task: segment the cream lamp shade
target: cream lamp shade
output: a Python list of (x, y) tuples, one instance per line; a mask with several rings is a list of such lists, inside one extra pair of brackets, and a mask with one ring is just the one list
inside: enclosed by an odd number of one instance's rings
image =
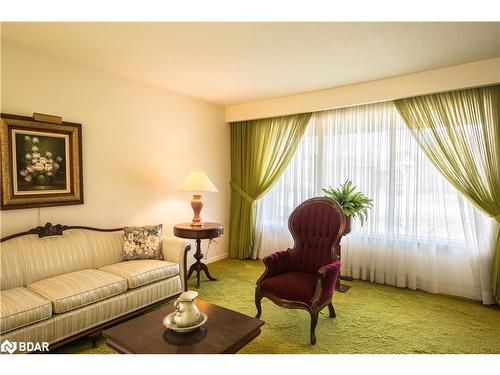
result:
[(183, 181), (180, 187), (180, 189), (184, 191), (199, 192), (218, 192), (218, 190), (206, 174), (205, 172), (201, 171), (196, 171), (188, 174), (188, 175)]
[(202, 196), (199, 192), (217, 192), (218, 190), (208, 177), (205, 172), (201, 171), (196, 171), (190, 173), (184, 180), (181, 185), (179, 189), (186, 191), (194, 192), (191, 202), (192, 207), (194, 215), (191, 225), (193, 227), (202, 227), (203, 223), (200, 214), (203, 207)]

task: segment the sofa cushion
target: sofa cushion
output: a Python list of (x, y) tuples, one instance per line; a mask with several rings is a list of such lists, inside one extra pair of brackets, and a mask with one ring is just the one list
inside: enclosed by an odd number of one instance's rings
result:
[(179, 275), (178, 275), (138, 288), (132, 289), (123, 294), (127, 297), (127, 310), (132, 311), (166, 298), (178, 295), (183, 291), (183, 289)]
[(260, 286), (260, 290), (271, 294), (279, 298), (291, 301), (299, 301), (307, 304), (311, 303), (314, 294), (317, 277), (313, 274), (298, 272), (290, 272), (288, 273), (284, 273), (277, 276), (268, 278), (261, 281)]
[(129, 290), (164, 279), (171, 277), (179, 273), (179, 264), (157, 260), (132, 260), (130, 261), (125, 261), (103, 267), (100, 270), (119, 276), (127, 280)]
[(88, 245), (92, 252), (93, 264), (91, 268), (97, 269), (101, 267), (119, 262), (122, 260), (122, 255), (124, 239), (123, 229), (111, 232), (102, 232), (90, 230), (85, 230), (84, 234), (87, 240)]
[(25, 263), (23, 253), (22, 251), (23, 247), (20, 241), (16, 238), (2, 242), (0, 248), (0, 289), (5, 290), (25, 286)]
[(0, 309), (0, 333), (4, 333), (21, 327), (47, 319), (52, 316), (52, 309), (51, 302), (32, 291), (23, 287), (18, 287), (1, 291), (0, 298), (1, 298)]
[(149, 259), (163, 259), (162, 255), (161, 246), (162, 231), (163, 225), (159, 224), (152, 226), (152, 225), (140, 227), (124, 227), (124, 243), (123, 247), (122, 260)]
[(29, 235), (16, 238), (7, 242), (13, 241), (18, 243), (24, 261), (25, 279), (24, 286), (46, 279), (56, 276), (72, 272), (93, 268), (92, 259), (92, 253), (88, 246), (84, 234), (84, 230), (77, 229), (65, 230), (63, 235), (44, 237), (39, 239), (37, 235)]
[(51, 301), (54, 313), (62, 313), (102, 300), (121, 293), (127, 290), (127, 281), (120, 277), (103, 271), (92, 269), (88, 269), (57, 276), (28, 285), (28, 288), (38, 293), (42, 296)]

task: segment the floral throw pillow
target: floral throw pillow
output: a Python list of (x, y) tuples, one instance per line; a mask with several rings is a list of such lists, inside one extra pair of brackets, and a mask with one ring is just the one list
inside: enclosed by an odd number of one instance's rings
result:
[(135, 227), (124, 227), (124, 245), (122, 255), (122, 260), (147, 259), (163, 259), (161, 250), (162, 224), (153, 226)]

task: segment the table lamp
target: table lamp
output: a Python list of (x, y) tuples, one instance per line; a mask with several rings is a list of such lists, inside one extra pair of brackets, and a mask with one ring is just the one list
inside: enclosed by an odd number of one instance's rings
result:
[(202, 227), (203, 223), (200, 214), (203, 207), (202, 196), (199, 192), (218, 192), (218, 190), (211, 181), (204, 171), (196, 171), (190, 173), (183, 181), (180, 187), (181, 190), (186, 191), (194, 192), (191, 204), (194, 214), (194, 216), (191, 225), (193, 227)]

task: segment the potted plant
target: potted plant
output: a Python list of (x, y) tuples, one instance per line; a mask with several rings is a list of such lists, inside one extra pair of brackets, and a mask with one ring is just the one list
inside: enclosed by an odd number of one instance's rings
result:
[(369, 198), (361, 192), (357, 191), (351, 180), (347, 179), (344, 184), (341, 184), (340, 187), (335, 189), (330, 186), (328, 189), (322, 189), (325, 196), (336, 201), (341, 206), (346, 217), (346, 224), (344, 234), (347, 234), (351, 232), (351, 217), (358, 217), (362, 226), (367, 217), (368, 212), (373, 206), (373, 199)]

